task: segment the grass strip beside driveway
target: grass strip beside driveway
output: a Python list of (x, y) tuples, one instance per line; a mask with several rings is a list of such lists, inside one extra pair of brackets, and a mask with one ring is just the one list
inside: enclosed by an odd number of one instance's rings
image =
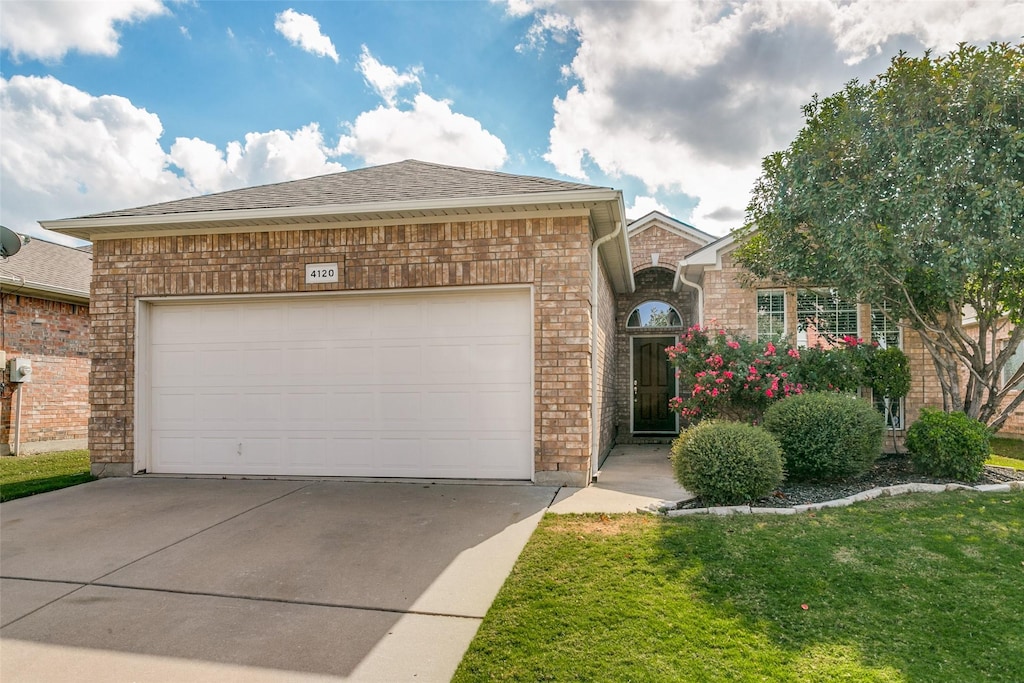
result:
[(957, 492), (881, 499), (845, 508), (791, 516), (742, 516), (668, 519), (645, 515), (546, 516), (525, 549), (462, 662), (454, 680), (583, 681), (1024, 681), (1024, 643), (1020, 607), (1024, 602), (1024, 495)]
[(75, 485), (94, 480), (90, 472), (89, 450), (73, 450), (26, 456), (0, 458), (0, 502)]

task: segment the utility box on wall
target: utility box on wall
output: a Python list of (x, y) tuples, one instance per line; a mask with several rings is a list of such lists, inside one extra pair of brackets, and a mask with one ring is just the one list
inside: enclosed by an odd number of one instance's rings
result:
[(13, 383), (25, 383), (31, 381), (32, 369), (31, 360), (26, 358), (16, 358), (10, 360), (8, 365), (9, 373), (9, 381)]

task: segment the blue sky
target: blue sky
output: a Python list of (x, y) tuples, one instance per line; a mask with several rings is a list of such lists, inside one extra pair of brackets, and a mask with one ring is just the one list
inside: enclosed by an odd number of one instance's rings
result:
[(657, 208), (716, 235), (738, 226), (762, 157), (787, 145), (801, 125), (799, 107), (815, 93), (832, 93), (852, 78), (877, 75), (897, 51), (949, 50), (961, 41), (1019, 40), (1024, 33), (1024, 3), (1018, 0), (888, 2), (884, 0), (708, 0), (698, 3), (514, 1), (500, 2), (194, 2), (127, 0), (117, 3), (2, 0), (0, 9), (0, 222), (20, 232), (40, 234), (36, 220), (61, 218), (413, 158), (442, 163), (573, 180), (622, 189), (631, 218)]

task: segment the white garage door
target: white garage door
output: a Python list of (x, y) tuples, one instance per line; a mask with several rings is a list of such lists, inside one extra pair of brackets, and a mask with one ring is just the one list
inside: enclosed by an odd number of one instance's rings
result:
[(530, 479), (532, 475), (532, 321), (529, 293), (523, 289), (406, 295), (367, 295), (198, 303), (150, 303), (149, 313), (148, 377), (140, 377), (150, 450), (149, 472), (175, 473)]

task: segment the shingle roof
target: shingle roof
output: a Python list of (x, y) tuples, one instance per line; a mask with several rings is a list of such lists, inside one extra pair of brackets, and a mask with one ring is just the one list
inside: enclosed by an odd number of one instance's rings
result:
[(234, 190), (129, 209), (89, 215), (81, 218), (138, 217), (197, 212), (349, 205), (376, 202), (451, 199), (527, 195), (578, 190), (609, 189), (601, 187), (545, 178), (453, 167), (413, 160), (286, 182)]
[(22, 289), (59, 294), (59, 298), (88, 298), (92, 271), (92, 255), (89, 251), (32, 238), (15, 254), (5, 259), (0, 259), (0, 283), (5, 291), (18, 291)]

